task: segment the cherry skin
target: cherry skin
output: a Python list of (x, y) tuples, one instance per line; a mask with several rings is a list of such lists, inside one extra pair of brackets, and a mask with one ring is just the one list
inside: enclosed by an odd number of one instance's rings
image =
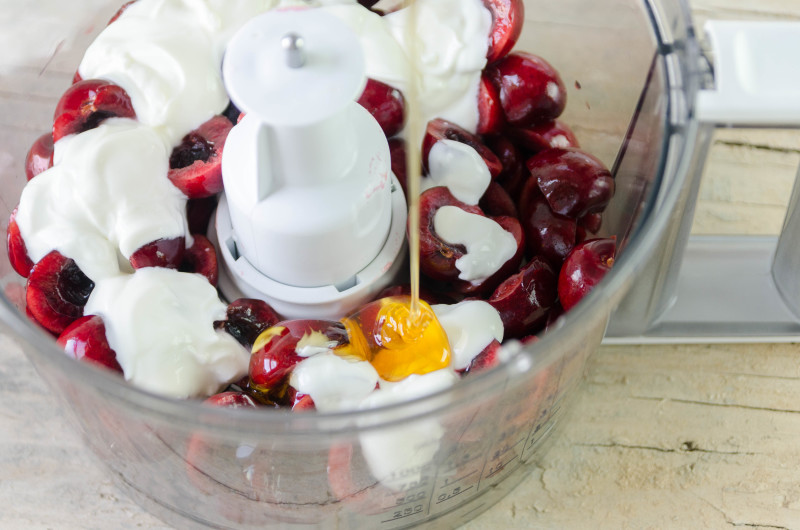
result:
[(52, 167), (53, 163), (54, 145), (52, 133), (46, 133), (39, 137), (32, 145), (26, 156), (25, 165), (26, 180), (30, 180), (40, 173)]
[(226, 312), (226, 320), (215, 322), (215, 328), (223, 329), (232, 336), (241, 344), (247, 348), (252, 349), (253, 344), (259, 335), (267, 329), (277, 324), (280, 320), (279, 316), (271, 306), (262, 300), (245, 298), (241, 298), (229, 303)]
[(86, 277), (74, 261), (53, 250), (33, 266), (28, 278), (26, 292), (27, 309), (30, 316), (46, 329), (55, 334), (60, 334), (70, 324), (83, 315), (83, 309), (95, 284)]
[(59, 336), (57, 341), (58, 345), (64, 349), (65, 353), (76, 360), (94, 363), (120, 373), (124, 372), (116, 359), (116, 353), (108, 343), (103, 319), (99, 316), (93, 315), (87, 315), (76, 320), (67, 327)]
[(528, 257), (541, 256), (555, 267), (559, 267), (577, 242), (578, 225), (575, 219), (559, 215), (553, 212), (538, 187), (537, 181), (530, 179), (525, 184), (519, 204), (520, 221), (524, 231)]
[(526, 165), (554, 213), (573, 218), (578, 218), (590, 213), (601, 212), (613, 196), (615, 187), (613, 177), (607, 168), (595, 157), (575, 148), (558, 148), (543, 151), (527, 161)]
[(499, 91), (499, 97), (507, 122), (513, 126), (524, 127), (553, 120), (562, 113), (566, 105), (566, 88), (557, 71), (542, 58), (528, 53), (515, 52), (506, 56), (487, 68), (488, 74)]
[(185, 252), (178, 268), (181, 272), (196, 273), (200, 274), (206, 277), (212, 286), (216, 286), (218, 281), (218, 263), (216, 250), (211, 242), (204, 236), (197, 234), (193, 236), (194, 241), (191, 247), (187, 248)]
[(509, 135), (513, 137), (515, 142), (521, 146), (528, 153), (532, 155), (551, 148), (558, 148), (579, 147), (578, 141), (572, 130), (564, 123), (558, 120), (548, 122), (524, 128), (516, 128), (508, 131)]
[(367, 110), (378, 122), (386, 137), (390, 138), (400, 132), (403, 128), (405, 116), (405, 101), (401, 92), (395, 88), (373, 79), (368, 79), (365, 89), (359, 98), (358, 103)]
[(597, 285), (613, 266), (616, 253), (616, 237), (588, 240), (576, 246), (567, 257), (560, 272), (558, 280), (558, 294), (560, 302), (564, 310), (568, 311), (572, 308)]
[(400, 138), (393, 138), (389, 140), (389, 144), (391, 164), (391, 169), (401, 186), (405, 195), (408, 195), (407, 186), (406, 157), (406, 144), (404, 139)]
[(524, 0), (484, 0), (484, 4), (492, 15), (492, 25), (489, 40), (489, 49), (487, 53), (487, 62), (492, 63), (507, 55), (516, 43), (521, 33), (524, 20)]
[(447, 139), (463, 143), (473, 148), (481, 157), (486, 164), (493, 179), (497, 177), (503, 169), (502, 164), (496, 155), (475, 135), (455, 124), (441, 119), (437, 119), (429, 121), (423, 140), (421, 156), (422, 156), (423, 167), (427, 172), (428, 164), (428, 157), (431, 149), (435, 143), (443, 139)]
[(90, 79), (77, 82), (67, 89), (58, 102), (54, 116), (53, 132), (52, 136), (54, 142), (70, 134), (76, 134), (95, 128), (106, 119), (113, 117), (132, 118), (136, 117), (130, 98), (125, 90), (121, 87), (108, 81), (96, 79)]
[(10, 216), (7, 231), (7, 248), (9, 260), (14, 270), (22, 277), (27, 278), (34, 264), (28, 255), (25, 243), (21, 235), (16, 219), (17, 210), (15, 207)]
[(479, 206), (488, 216), (504, 216), (518, 218), (518, 209), (508, 193), (501, 185), (496, 182), (491, 182), (486, 191), (479, 201)]
[(343, 325), (339, 322), (323, 320), (291, 320), (281, 322), (261, 333), (255, 341), (249, 367), (250, 387), (269, 396), (275, 401), (283, 397), (290, 374), (296, 365), (305, 358), (297, 352), (298, 344), (305, 338), (312, 337), (325, 342), (327, 347), (333, 349), (348, 344), (347, 334)]
[(501, 162), (503, 169), (495, 181), (499, 184), (508, 192), (511, 197), (519, 197), (526, 180), (529, 178), (530, 174), (523, 162), (524, 159), (515, 144), (507, 137), (507, 136), (502, 135), (488, 138), (487, 142), (492, 151), (496, 154)]
[(184, 137), (180, 145), (174, 148), (170, 157), (170, 168), (168, 175), (169, 180), (188, 197), (194, 199), (212, 196), (222, 191), (223, 187), (221, 166), (224, 147), (227, 136), (233, 126), (229, 119), (223, 116), (215, 116)]
[(185, 237), (177, 237), (175, 238), (164, 238), (153, 241), (139, 248), (130, 256), (129, 261), (134, 270), (147, 267), (160, 267), (178, 269), (183, 259), (185, 252)]
[(487, 75), (483, 73), (480, 78), (478, 94), (478, 123), (476, 131), (478, 135), (488, 135), (500, 133), (504, 126), (505, 122), (498, 91)]
[(504, 326), (504, 338), (520, 337), (534, 333), (543, 327), (547, 320), (547, 316), (550, 309), (555, 303), (557, 298), (557, 275), (545, 260), (534, 258), (518, 273), (510, 277), (497, 288), (488, 301), (499, 313)]

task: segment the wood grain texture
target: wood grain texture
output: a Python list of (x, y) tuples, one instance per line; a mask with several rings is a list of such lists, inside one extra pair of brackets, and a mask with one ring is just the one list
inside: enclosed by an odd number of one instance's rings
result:
[[(796, 345), (754, 345), (603, 347), (594, 356), (572, 412), (554, 440), (551, 448), (528, 479), (503, 501), (465, 526), (465, 530), (506, 528), (565, 529), (800, 529), (800, 348)], [(122, 496), (63, 416), (61, 408), (19, 350), (7, 338), (0, 338), (0, 455), (0, 529), (168, 528)], [(698, 233), (777, 233), (800, 158), (800, 133), (787, 131), (722, 131), (717, 132), (701, 190), (694, 231)], [(800, 3), (796, 0), (692, 0), (698, 25), (708, 18), (800, 19)], [(47, 108), (35, 119), (47, 122)], [(20, 130), (29, 131), (31, 123), (19, 123)]]

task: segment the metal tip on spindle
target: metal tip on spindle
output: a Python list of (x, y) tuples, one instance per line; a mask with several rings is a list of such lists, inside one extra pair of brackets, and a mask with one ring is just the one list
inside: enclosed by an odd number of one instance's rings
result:
[(292, 68), (297, 68), (301, 67), (305, 64), (306, 58), (304, 47), (304, 39), (300, 36), (294, 33), (288, 33), (281, 39), (281, 44), (286, 53), (286, 61), (288, 66)]

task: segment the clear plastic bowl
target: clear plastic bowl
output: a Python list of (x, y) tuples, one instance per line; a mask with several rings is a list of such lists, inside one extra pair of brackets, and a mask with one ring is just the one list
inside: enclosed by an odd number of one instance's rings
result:
[[(15, 338), (48, 384), (64, 401), (91, 446), (119, 485), (145, 508), (174, 526), (249, 527), (399, 528), (424, 523), (451, 529), (485, 510), (523, 479), (562, 417), (581, 378), (587, 358), (600, 343), (611, 311), (618, 306), (639, 275), (646, 274), (636, 293), (650, 313), (663, 301), (655, 294), (668, 279), (665, 264), (675, 258), (675, 242), (687, 228), (681, 210), (689, 208), (698, 166), (707, 146), (709, 130), (692, 120), (693, 99), (704, 74), (685, 2), (631, 0), (527, 2), (525, 27), (517, 49), (540, 54), (558, 69), (569, 88), (569, 103), (562, 119), (574, 129), (584, 149), (602, 158), (616, 173), (617, 193), (605, 216), (603, 235), (615, 234), (622, 248), (614, 269), (593, 292), (535, 344), (508, 346), (509, 361), (499, 367), (470, 377), (445, 392), (388, 408), (341, 414), (302, 414), (209, 408), (195, 401), (178, 401), (153, 395), (122, 383), (117, 376), (69, 359), (24, 314), (24, 281), (13, 272), (5, 256), (0, 262), (4, 290), (0, 305), (1, 331)], [(0, 175), (2, 182), (2, 218), (7, 220), (25, 183), (23, 163), (29, 144), (50, 127), (55, 103), (72, 78), (83, 50), (119, 6), (119, 1), (90, 0), (78, 11), (55, 0), (36, 0), (2, 24), (8, 58), (1, 59), (0, 112)], [(375, 480), (361, 453), (362, 439), (390, 440), (410, 431), (433, 432), (441, 428), (443, 433), (415, 449), (433, 455), (426, 463), (397, 471), (390, 487)]]

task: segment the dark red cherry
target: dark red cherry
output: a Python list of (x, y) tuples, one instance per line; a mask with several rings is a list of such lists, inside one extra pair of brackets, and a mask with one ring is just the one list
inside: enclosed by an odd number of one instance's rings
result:
[(95, 128), (106, 119), (113, 117), (132, 118), (136, 117), (130, 98), (125, 90), (121, 87), (108, 81), (97, 79), (89, 79), (77, 82), (68, 88), (58, 102), (54, 116), (53, 132), (52, 136), (55, 143), (66, 135), (80, 133)]
[(433, 145), (440, 140), (447, 139), (466, 144), (473, 148), (481, 157), (486, 164), (493, 179), (497, 177), (502, 170), (502, 164), (496, 155), (475, 135), (455, 124), (441, 119), (436, 119), (429, 122), (423, 140), (422, 151), (421, 155), (424, 169), (427, 171), (428, 165), (428, 156)]
[(519, 145), (528, 153), (532, 155), (551, 148), (562, 148), (579, 147), (578, 141), (572, 130), (564, 123), (559, 120), (555, 120), (549, 122), (533, 125), (529, 127), (511, 129), (507, 132), (514, 140)]
[(492, 15), (492, 25), (489, 38), (489, 49), (487, 53), (487, 62), (492, 63), (507, 55), (516, 43), (521, 33), (524, 21), (524, 0), (484, 0), (484, 4)]
[(540, 256), (544, 258), (554, 267), (558, 268), (577, 242), (577, 223), (575, 219), (559, 215), (553, 212), (538, 187), (537, 183), (533, 178), (526, 182), (518, 207), (520, 214), (519, 218), (525, 234), (527, 253), (529, 257)]
[(533, 258), (520, 272), (510, 277), (496, 289), (488, 301), (499, 313), (504, 326), (504, 338), (511, 338), (520, 337), (534, 333), (543, 327), (547, 319), (547, 314), (556, 301), (557, 297), (557, 275), (545, 261), (539, 258)]
[(463, 374), (481, 372), (492, 368), (496, 366), (500, 363), (500, 356), (501, 344), (496, 340), (492, 340), (492, 342), (483, 349), (477, 356), (473, 358), (467, 368), (462, 371)]
[(506, 190), (499, 184), (493, 181), (489, 185), (486, 191), (479, 201), (479, 206), (488, 216), (505, 216), (517, 218), (518, 214), (517, 207)]
[(487, 68), (488, 74), (498, 89), (500, 101), (507, 121), (510, 125), (524, 127), (553, 120), (562, 113), (566, 105), (566, 88), (558, 73), (550, 64), (540, 57), (528, 53), (516, 52), (506, 56)]
[(613, 196), (615, 187), (613, 177), (607, 168), (594, 156), (574, 148), (545, 150), (527, 161), (526, 165), (554, 213), (577, 219), (589, 213), (596, 213), (602, 211)]
[(25, 165), (26, 179), (30, 180), (37, 175), (53, 166), (54, 143), (52, 133), (46, 133), (38, 138), (32, 145), (26, 156)]
[(262, 300), (245, 298), (241, 298), (229, 303), (226, 312), (226, 320), (215, 322), (215, 328), (222, 328), (246, 348), (251, 349), (257, 337), (265, 330), (277, 324), (280, 320), (279, 316), (269, 304)]
[(561, 269), (558, 280), (558, 294), (560, 302), (565, 311), (569, 311), (573, 307), (597, 285), (613, 266), (616, 254), (616, 238), (610, 238), (589, 240), (577, 245), (567, 257)]
[(168, 177), (172, 183), (191, 199), (207, 197), (219, 193), (223, 189), (221, 165), (224, 146), (228, 134), (233, 126), (229, 119), (223, 116), (215, 116), (184, 137), (180, 145), (174, 148), (169, 159), (170, 167)]
[(211, 242), (203, 235), (197, 234), (193, 236), (194, 241), (191, 247), (187, 248), (185, 252), (178, 268), (182, 272), (197, 273), (206, 277), (211, 285), (216, 286), (218, 281), (218, 263), (216, 251)]
[(393, 138), (389, 140), (389, 145), (392, 171), (397, 178), (406, 196), (408, 195), (407, 186), (406, 159), (406, 142), (401, 138)]
[(497, 134), (502, 130), (505, 121), (497, 89), (485, 73), (480, 78), (478, 93), (478, 123), (476, 131), (478, 135), (486, 135)]
[(7, 248), (9, 260), (14, 270), (21, 276), (27, 278), (34, 264), (28, 255), (25, 243), (21, 235), (16, 219), (17, 210), (15, 207), (10, 216), (7, 231)]
[(146, 267), (163, 267), (167, 268), (178, 269), (183, 259), (185, 251), (185, 237), (177, 237), (175, 238), (164, 238), (156, 240), (143, 246), (138, 249), (130, 256), (129, 261), (134, 269), (138, 269)]
[(95, 363), (120, 373), (124, 372), (116, 359), (116, 353), (108, 344), (104, 322), (100, 316), (88, 315), (80, 318), (71, 323), (58, 337), (57, 343), (64, 349), (65, 353), (76, 360)]
[(405, 101), (401, 92), (395, 88), (373, 79), (368, 79), (365, 88), (357, 102), (368, 111), (376, 119), (387, 138), (391, 138), (402, 130), (405, 118)]
[(38, 323), (55, 334), (60, 334), (70, 324), (83, 315), (83, 309), (95, 284), (84, 274), (73, 260), (65, 257), (57, 251), (53, 250), (33, 266), (28, 278), (26, 293), (27, 310)]

